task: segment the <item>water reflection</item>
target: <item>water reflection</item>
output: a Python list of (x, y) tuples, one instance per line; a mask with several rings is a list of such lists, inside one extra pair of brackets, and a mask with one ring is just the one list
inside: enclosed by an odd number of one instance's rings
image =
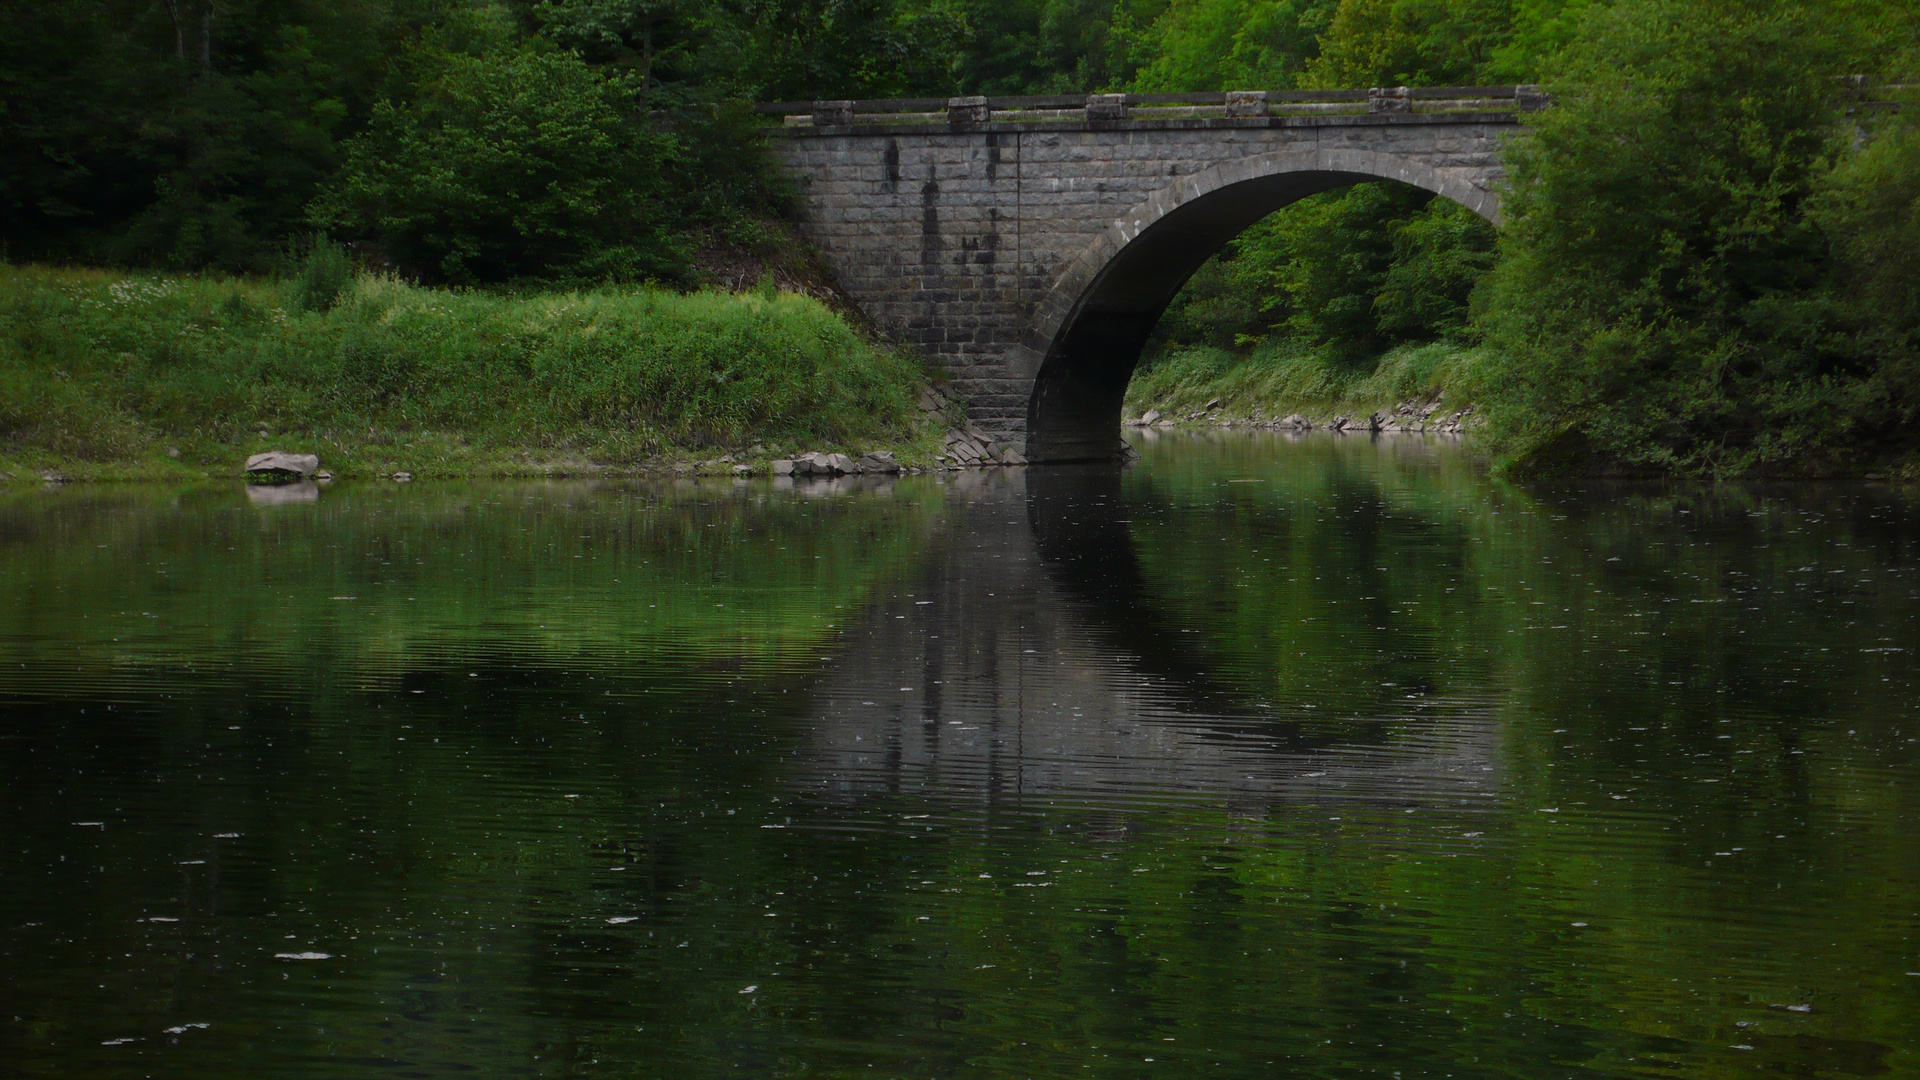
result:
[(1069, 467), (1005, 474), (973, 486), (952, 542), (968, 558), (933, 561), (911, 591), (894, 594), (846, 643), (847, 665), (824, 681), (799, 783), (845, 796), (888, 791), (938, 801), (1058, 805), (1062, 799), (1111, 806), (1182, 796), (1224, 797), (1246, 814), (1278, 798), (1324, 805), (1471, 806), (1492, 794), (1498, 779), (1498, 730), (1484, 700), (1420, 696), (1416, 704), (1369, 702), (1363, 716), (1319, 710), (1313, 703), (1276, 702), (1233, 672), (1208, 673), (1220, 659), (1208, 636), (1180, 607), (1163, 602), (1138, 558), (1118, 469)]
[(336, 486), (303, 505), (259, 507), (241, 490), (70, 488), (0, 500), (0, 967), (0, 1057), (9, 1075), (278, 1076), (495, 1074), (1020, 1077), (1172, 1075), (1379, 1077), (1856, 1076), (1920, 1074), (1920, 837), (1915, 505), (1880, 488), (1689, 489), (1596, 485), (1518, 492), (1489, 482), (1458, 443), (1229, 434), (1155, 439), (1130, 471), (1046, 469), (855, 482)]

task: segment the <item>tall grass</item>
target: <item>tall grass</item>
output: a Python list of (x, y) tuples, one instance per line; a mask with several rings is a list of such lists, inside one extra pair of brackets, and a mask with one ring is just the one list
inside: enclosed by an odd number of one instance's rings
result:
[(1368, 414), (1406, 400), (1440, 398), (1463, 405), (1473, 400), (1475, 367), (1481, 356), (1476, 350), (1447, 343), (1402, 346), (1385, 354), (1370, 368), (1362, 368), (1290, 340), (1280, 339), (1241, 356), (1224, 349), (1201, 347), (1170, 352), (1132, 380), (1124, 406), (1131, 417), (1155, 408), (1170, 413), (1194, 409), (1218, 398), (1226, 415), (1276, 417), (1295, 412), (1306, 414)]
[(17, 464), (150, 461), (224, 467), (267, 445), (319, 453), (330, 468), (498, 473), (538, 460), (621, 465), (666, 452), (748, 445), (858, 447), (912, 438), (920, 365), (908, 356), (875, 347), (815, 300), (796, 294), (742, 295), (625, 289), (515, 296), (419, 288), (390, 278), (359, 276), (323, 311), (298, 302), (305, 283), (0, 266), (0, 457)]

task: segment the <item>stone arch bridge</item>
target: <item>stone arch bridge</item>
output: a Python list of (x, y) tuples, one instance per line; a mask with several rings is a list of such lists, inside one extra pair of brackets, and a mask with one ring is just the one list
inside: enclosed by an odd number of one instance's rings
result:
[(1416, 185), (1498, 221), (1499, 142), (1519, 127), (1516, 114), (1545, 104), (1537, 88), (1510, 86), (1332, 91), (792, 102), (755, 106), (785, 120), (773, 139), (776, 152), (802, 181), (802, 232), (817, 246), (842, 287), (886, 333), (918, 345), (944, 367), (979, 427), (1037, 461), (1092, 460), (1117, 453), (1123, 394), (1145, 340), (1167, 303), (1203, 261), (1259, 218), (1307, 195), (1364, 181), (1388, 179)]

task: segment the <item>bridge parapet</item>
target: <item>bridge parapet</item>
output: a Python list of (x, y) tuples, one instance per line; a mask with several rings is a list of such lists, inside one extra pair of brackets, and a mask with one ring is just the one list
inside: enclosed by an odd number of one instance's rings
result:
[(754, 105), (756, 112), (781, 118), (785, 128), (827, 129), (946, 125), (978, 131), (982, 125), (1105, 124), (1191, 120), (1258, 121), (1279, 117), (1350, 116), (1402, 113), (1411, 114), (1510, 113), (1544, 108), (1548, 98), (1537, 85), (1265, 91), (1245, 90), (1220, 93), (1171, 93), (1001, 96), (771, 102)]

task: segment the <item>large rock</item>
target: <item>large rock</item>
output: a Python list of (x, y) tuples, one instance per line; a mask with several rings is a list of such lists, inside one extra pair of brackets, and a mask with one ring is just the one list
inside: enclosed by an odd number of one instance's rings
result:
[(253, 455), (246, 460), (245, 470), (251, 480), (280, 483), (292, 483), (306, 479), (318, 470), (320, 462), (316, 455), (306, 454), (295, 454), (276, 450)]
[(903, 470), (891, 451), (875, 451), (862, 456), (858, 462), (859, 469), (865, 473), (898, 474)]
[(828, 477), (846, 474), (855, 471), (854, 461), (846, 455), (837, 453), (810, 452), (799, 456), (791, 460), (791, 476), (813, 476)]

